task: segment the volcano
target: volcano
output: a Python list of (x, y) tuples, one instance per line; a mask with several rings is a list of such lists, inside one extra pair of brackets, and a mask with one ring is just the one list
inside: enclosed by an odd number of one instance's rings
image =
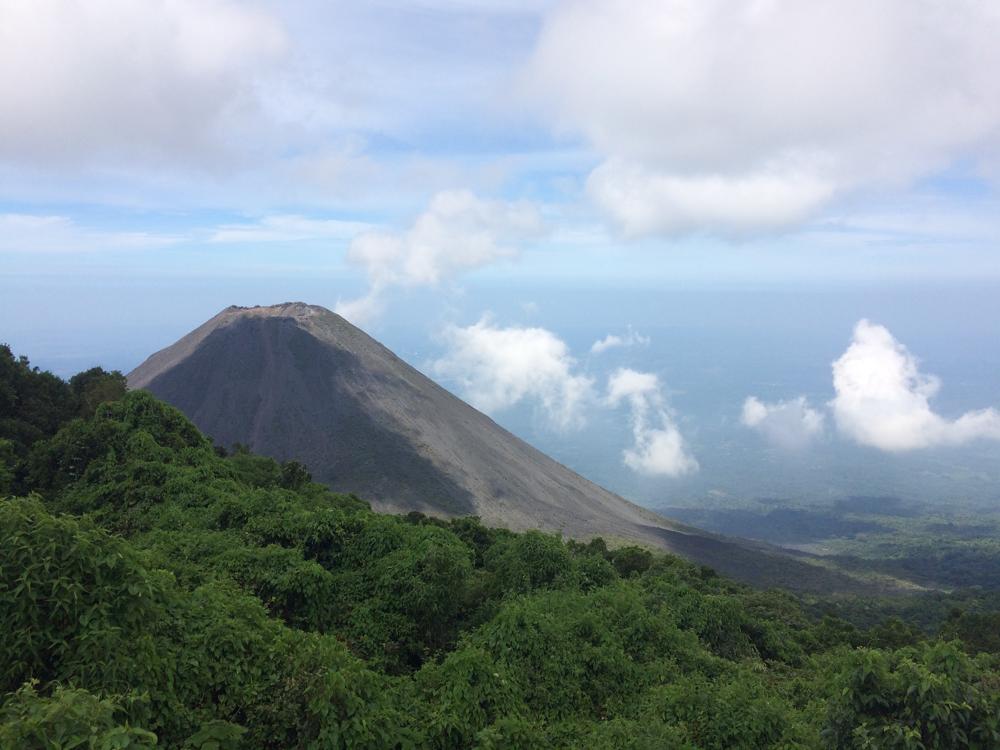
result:
[(598, 486), (519, 439), (415, 369), (344, 318), (324, 308), (301, 303), (259, 307), (229, 307), (166, 349), (154, 354), (128, 375), (129, 388), (145, 389), (179, 409), (219, 445), (244, 444), (257, 454), (305, 463), (315, 479), (336, 491), (357, 494), (382, 513), (417, 511), (444, 517), (476, 515), (487, 525), (520, 530), (541, 529), (580, 539), (602, 536), (611, 544), (627, 542), (664, 549), (753, 584), (825, 591), (868, 587), (851, 577), (768, 545), (714, 535), (671, 521)]

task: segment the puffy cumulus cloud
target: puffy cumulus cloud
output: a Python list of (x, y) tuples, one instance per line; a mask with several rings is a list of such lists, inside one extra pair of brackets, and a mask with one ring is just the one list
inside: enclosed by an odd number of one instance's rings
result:
[(590, 350), (592, 354), (599, 354), (614, 348), (626, 348), (638, 345), (647, 346), (650, 342), (649, 337), (636, 333), (630, 326), (627, 332), (624, 336), (613, 334), (609, 334), (602, 339), (595, 341), (592, 345)]
[(1000, 440), (1000, 412), (992, 408), (969, 412), (951, 421), (932, 411), (929, 401), (940, 388), (940, 379), (920, 372), (917, 359), (884, 327), (862, 319), (854, 329), (852, 341), (842, 356), (833, 363), (833, 382), (836, 395), (830, 405), (840, 431), (859, 443), (888, 451), (897, 452), (940, 445), (955, 445), (981, 438)]
[(366, 270), (370, 288), (363, 298), (338, 303), (337, 311), (354, 322), (363, 322), (380, 311), (386, 291), (395, 286), (432, 285), (461, 272), (473, 270), (517, 254), (517, 243), (539, 234), (543, 229), (539, 213), (532, 204), (483, 200), (466, 190), (441, 192), (434, 196), (427, 210), (418, 217), (411, 228), (403, 232), (372, 231), (361, 234), (352, 242), (348, 252), (348, 259)]
[(0, 160), (15, 163), (59, 165), (114, 155), (122, 162), (142, 158), (199, 163), (224, 150), (224, 142), (238, 137), (238, 130), (228, 127), (223, 138), (220, 125), (232, 122), (255, 107), (255, 71), (282, 55), (286, 42), (282, 26), (272, 17), (254, 6), (227, 0), (95, 0), (87, 2), (68, 0), (0, 1), (0, 99), (4, 104), (0, 123)]
[(446, 329), (444, 337), (449, 349), (445, 355), (431, 364), (432, 373), (456, 382), (461, 392), (474, 406), (487, 412), (501, 410), (528, 399), (538, 404), (554, 427), (563, 430), (581, 427), (585, 420), (584, 408), (593, 398), (593, 379), (576, 371), (576, 363), (565, 343), (550, 331), (541, 328), (497, 327), (486, 317), (473, 325)]
[(989, 0), (959, 0), (948, 4), (925, 0), (843, 0), (569, 0), (552, 8), (523, 76), (529, 95), (558, 130), (583, 135), (605, 158), (588, 180), (589, 194), (627, 234), (704, 230), (723, 234), (766, 230), (801, 221), (837, 196), (856, 189), (901, 186), (958, 161), (984, 165), (1000, 151), (1000, 47), (1000, 8)]
[(790, 400), (771, 403), (764, 402), (751, 395), (744, 401), (741, 417), (742, 424), (761, 433), (766, 439), (786, 449), (800, 448), (823, 433), (825, 417), (821, 412), (810, 407), (806, 398), (802, 396)]
[(642, 372), (626, 368), (619, 368), (609, 377), (606, 400), (612, 406), (617, 406), (622, 400), (627, 399), (633, 403), (646, 404), (652, 400), (658, 404), (661, 399), (660, 392), (659, 379), (654, 373)]
[(626, 368), (619, 368), (609, 378), (607, 387), (606, 404), (616, 406), (623, 401), (627, 401), (631, 411), (631, 422), (634, 444), (623, 452), (624, 463), (636, 472), (647, 475), (681, 476), (698, 470), (698, 463), (690, 453), (682, 436), (664, 402), (658, 377), (652, 373), (641, 372)]
[(564, 430), (581, 427), (585, 421), (585, 410), (591, 406), (616, 407), (625, 402), (629, 408), (634, 443), (623, 452), (624, 463), (636, 472), (652, 476), (678, 476), (698, 470), (698, 463), (691, 455), (661, 392), (661, 385), (656, 374), (620, 368), (609, 377), (604, 398), (595, 397), (593, 378), (580, 372), (566, 344), (550, 331), (541, 328), (497, 327), (486, 317), (474, 325), (466, 327), (450, 327), (444, 334), (448, 349), (445, 355), (429, 365), (433, 374), (455, 382), (463, 396), (475, 406), (487, 412), (501, 410), (523, 401), (532, 401), (538, 405), (553, 427)]

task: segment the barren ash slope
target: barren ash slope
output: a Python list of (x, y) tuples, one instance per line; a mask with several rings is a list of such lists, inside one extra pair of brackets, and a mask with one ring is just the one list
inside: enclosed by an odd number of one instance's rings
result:
[(485, 524), (520, 530), (539, 528), (582, 539), (597, 536), (659, 547), (751, 583), (811, 590), (855, 590), (871, 587), (841, 573), (820, 567), (765, 545), (717, 536), (675, 523), (599, 487), (525, 443), (417, 371), (359, 329), (325, 308), (296, 302), (264, 307), (229, 307), (173, 345), (151, 356), (127, 377), (131, 389), (145, 389), (178, 408), (219, 445), (239, 443), (279, 460), (297, 459), (308, 467), (315, 479), (338, 491), (355, 493), (383, 512), (421, 511), (438, 515), (478, 515)]

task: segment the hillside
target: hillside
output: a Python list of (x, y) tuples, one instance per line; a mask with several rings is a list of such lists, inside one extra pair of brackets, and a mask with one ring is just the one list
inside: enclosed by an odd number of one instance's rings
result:
[(242, 445), (279, 461), (294, 460), (303, 463), (317, 480), (335, 490), (364, 497), (377, 510), (387, 512), (418, 511), (443, 517), (478, 516), (484, 524), (518, 530), (541, 529), (584, 540), (599, 535), (614, 543), (631, 542), (670, 551), (750, 583), (814, 591), (884, 591), (898, 587), (892, 579), (871, 580), (811, 564), (811, 556), (789, 554), (766, 544), (736, 540), (700, 531), (650, 512), (592, 483), (521, 440), (417, 371), (372, 338), (331, 311), (299, 302), (267, 307), (229, 307), (171, 346), (151, 356), (127, 377), (130, 388), (147, 390), (180, 410), (220, 446)]
[[(788, 594), (756, 592), (674, 557), (628, 547), (610, 551), (600, 540), (584, 545), (542, 533), (491, 529), (473, 520), (375, 514), (361, 501), (314, 484), (298, 463), (282, 464), (241, 451), (224, 458), (178, 411), (138, 391), (76, 419), (69, 408), (48, 437), (12, 438), (7, 418), (0, 423), (0, 442), (25, 449), (4, 466), (30, 496), (0, 499), (0, 619), (7, 635), (0, 644), (0, 748), (357, 748), (522, 749), (561, 748), (697, 750), (894, 747), (995, 747), (1000, 743), (997, 614), (954, 614), (939, 621), (934, 638), (896, 619), (862, 631), (837, 618), (812, 619)], [(27, 400), (34, 410), (74, 396), (16, 361), (17, 382), (3, 384), (5, 419)]]

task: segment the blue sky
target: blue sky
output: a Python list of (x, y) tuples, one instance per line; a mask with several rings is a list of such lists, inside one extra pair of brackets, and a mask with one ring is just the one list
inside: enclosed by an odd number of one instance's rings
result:
[[(638, 346), (630, 375), (581, 372), (583, 352), (567, 349), (551, 304), (516, 320), (495, 318), (470, 290), (490, 284), (534, 305), (544, 288), (736, 289), (1000, 283), (1000, 76), (1000, 15), (994, 2), (767, 0), (496, 0), (330, 1), (132, 0), (0, 0), (0, 315), (7, 340), (56, 370), (91, 355), (114, 366), (132, 366), (136, 353), (164, 345), (224, 306), (304, 299), (333, 307), (377, 336), (413, 317), (425, 321), (422, 336), (446, 349), (433, 364), (466, 395), (480, 393), (495, 412), (525, 399), (565, 411), (579, 402), (618, 408), (635, 433), (633, 465), (664, 466), (655, 452), (679, 425), (662, 372), (650, 381)], [(892, 332), (863, 346), (846, 326), (840, 343), (899, 366), (886, 401), (863, 394), (837, 414), (792, 392), (768, 403), (756, 425), (769, 434), (835, 424), (845, 438), (886, 450), (993, 437), (992, 415), (956, 426), (933, 413), (928, 376)], [(490, 381), (489, 362), (528, 344), (537, 348), (505, 382)], [(906, 438), (871, 431), (857, 409), (900, 418)], [(691, 467), (683, 440), (674, 449), (675, 467)], [(630, 323), (638, 332), (655, 324), (640, 315)]]
[[(406, 233), (442, 192), (466, 191), (475, 198), (447, 222), (460, 255), (464, 232), (483, 232), (504, 251), (442, 270), (429, 284), (485, 269), (507, 274), (602, 277), (613, 264), (615, 276), (713, 279), (888, 278), (997, 275), (1000, 96), (997, 12), (989, 2), (828, 3), (822, 2), (479, 2), (456, 0), (341, 2), (97, 2), (0, 3), (4, 41), (0, 55), (0, 249), (6, 274), (84, 269), (97, 274), (105, 264), (142, 273), (254, 273), (327, 271), (364, 276), (371, 264), (347, 251), (364, 232)], [(508, 232), (495, 213), (469, 218), (482, 206), (523, 205), (538, 213), (539, 232)], [(424, 282), (398, 278), (395, 287)]]

